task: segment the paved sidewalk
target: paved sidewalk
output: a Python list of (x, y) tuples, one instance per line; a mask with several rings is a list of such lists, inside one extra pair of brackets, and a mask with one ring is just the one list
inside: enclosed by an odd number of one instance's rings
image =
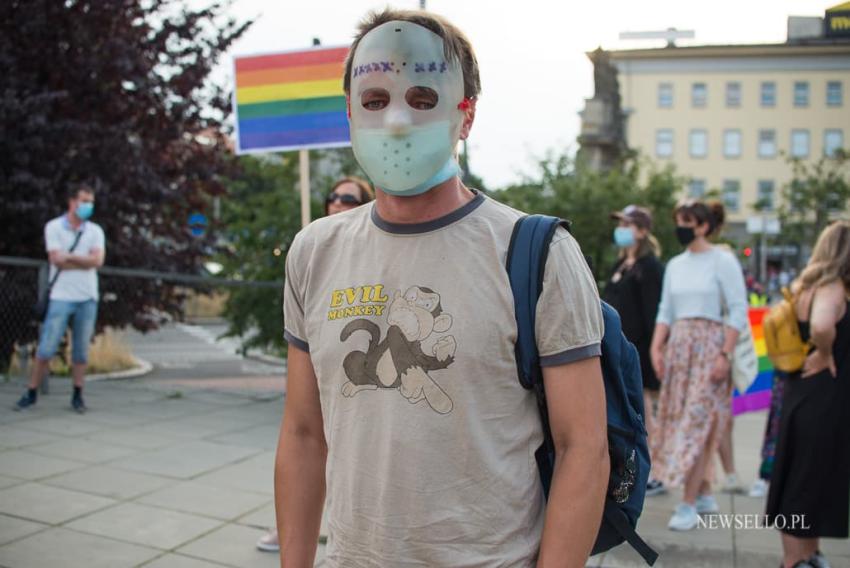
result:
[[(274, 392), (265, 384), (209, 381), (178, 386), (133, 380), (93, 382), (86, 387), (86, 399), (91, 411), (81, 417), (68, 410), (69, 381), (54, 378), (49, 396), (41, 398), (33, 410), (21, 413), (9, 410), (22, 391), (22, 383), (0, 383), (0, 566), (11, 568), (43, 567), (84, 568), (145, 566), (150, 568), (277, 567), (277, 555), (257, 551), (253, 544), (273, 522), (272, 481), (273, 459), (282, 407), (282, 380)], [(677, 496), (650, 497), (639, 531), (663, 553), (657, 566), (756, 567), (775, 568), (779, 563), (779, 538), (772, 530), (700, 530), (684, 534), (671, 533), (665, 526)], [(736, 453), (743, 482), (750, 482), (756, 470), (764, 414), (740, 417), (736, 424)], [(592, 560), (589, 566), (641, 566), (631, 550), (620, 548)], [(722, 512), (761, 513), (762, 501), (741, 496), (719, 498)], [(835, 567), (850, 567), (850, 544), (846, 541), (825, 541), (824, 549)]]

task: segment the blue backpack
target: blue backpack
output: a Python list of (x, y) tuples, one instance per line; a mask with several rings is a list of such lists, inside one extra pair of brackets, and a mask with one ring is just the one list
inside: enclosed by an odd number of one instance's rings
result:
[[(659, 555), (634, 532), (642, 510), (650, 466), (649, 454), (643, 417), (642, 379), (637, 351), (623, 334), (619, 314), (603, 301), (601, 306), (604, 323), (601, 361), (607, 408), (607, 430), (611, 469), (602, 522), (591, 554), (599, 554), (627, 541), (651, 567)], [(558, 226), (563, 226), (569, 231), (569, 224), (558, 218), (540, 215), (531, 215), (522, 218), (515, 224), (508, 253), (507, 266), (514, 298), (518, 335), (515, 349), (520, 383), (523, 387), (536, 393), (544, 431), (544, 443), (535, 455), (545, 496), (548, 497), (554, 465), (554, 448), (549, 424), (542, 373), (534, 334), (537, 302), (542, 289), (544, 270), (551, 240)]]

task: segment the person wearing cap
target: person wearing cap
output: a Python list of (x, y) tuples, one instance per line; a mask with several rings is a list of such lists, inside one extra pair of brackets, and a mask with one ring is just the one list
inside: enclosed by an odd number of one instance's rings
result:
[(361, 23), (345, 64), (344, 84), (354, 156), (376, 189), (376, 200), (348, 212), (316, 220), (296, 235), (286, 258), (284, 293), (284, 334), (288, 342), (287, 392), (275, 467), (275, 497), (283, 567), (314, 566), (324, 503), (328, 533), (322, 567), (369, 567), (585, 566), (599, 531), (610, 469), (606, 430), (605, 392), (600, 361), (603, 324), (597, 287), (576, 240), (561, 227), (549, 246), (535, 329), (556, 455), (551, 491), (546, 502), (535, 456), (545, 437), (535, 394), (519, 383), (515, 348), (517, 332), (513, 295), (505, 266), (514, 226), (524, 214), (463, 185), (457, 160), (457, 141), (470, 137), (480, 86), (477, 60), (469, 40), (456, 26), (431, 12), (388, 10), (369, 14)]
[[(636, 347), (639, 355), (643, 380), (647, 430), (651, 437), (654, 427), (654, 410), (660, 386), (659, 381), (652, 367), (649, 351), (661, 294), (664, 268), (659, 259), (661, 252), (660, 244), (652, 233), (652, 215), (649, 209), (635, 205), (629, 205), (621, 211), (613, 212), (610, 217), (618, 221), (618, 225), (614, 230), (613, 239), (620, 252), (602, 295), (603, 299), (616, 309), (620, 315), (624, 334)], [(662, 493), (665, 487), (658, 481), (651, 479), (647, 487), (647, 495)]]

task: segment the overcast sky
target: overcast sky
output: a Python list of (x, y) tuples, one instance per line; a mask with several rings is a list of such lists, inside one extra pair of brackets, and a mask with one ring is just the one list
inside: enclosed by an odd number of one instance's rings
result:
[[(826, 8), (839, 4), (841, 0), (642, 0), (599, 0), (595, 2), (527, 0), (511, 3), (492, 0), (427, 0), (427, 8), (448, 18), (468, 35), (476, 52), (480, 66), (482, 92), (469, 145), (471, 168), (491, 188), (503, 187), (533, 172), (536, 159), (549, 151), (574, 151), (580, 124), (578, 114), (587, 98), (593, 95), (592, 66), (584, 53), (600, 46), (608, 49), (664, 46), (664, 41), (619, 41), (620, 31), (662, 30), (670, 27), (696, 31), (696, 40), (680, 41), (679, 45), (702, 44), (784, 42), (788, 15), (822, 16)], [(310, 47), (313, 37), (319, 37), (324, 46), (349, 45), (357, 22), (370, 9), (381, 9), (389, 3), (366, 0), (236, 0), (229, 11), (239, 19), (256, 18), (256, 22), (232, 49), (232, 55), (256, 54)], [(399, 0), (388, 4), (396, 8), (419, 8), (419, 0)], [(223, 66), (228, 81), (232, 81), (229, 59)]]

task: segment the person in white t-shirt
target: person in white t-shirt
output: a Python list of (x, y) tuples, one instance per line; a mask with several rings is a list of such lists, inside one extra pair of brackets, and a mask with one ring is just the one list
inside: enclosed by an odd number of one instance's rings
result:
[(88, 355), (88, 349), (95, 327), (99, 295), (98, 288), (97, 268), (103, 265), (105, 252), (105, 237), (101, 227), (89, 220), (94, 211), (95, 194), (90, 185), (82, 184), (74, 187), (68, 198), (68, 209), (65, 214), (50, 221), (45, 226), (45, 242), (50, 264), (49, 280), (54, 283), (50, 290), (48, 309), (44, 320), (28, 389), (14, 407), (17, 411), (32, 407), (36, 403), (38, 388), (48, 369), (49, 361), (55, 354), (68, 326), (70, 320), (72, 324), (72, 363), (73, 391), (71, 406), (77, 412), (84, 413), (86, 409), (82, 394)]
[[(515, 352), (517, 333), (513, 298), (505, 264), (514, 223), (524, 214), (463, 185), (454, 149), (471, 131), (480, 87), (477, 61), (468, 39), (454, 25), (432, 13), (388, 10), (370, 14), (361, 24), (347, 59), (344, 80), (355, 157), (376, 188), (375, 202), (312, 222), (296, 236), (287, 254), (284, 293), (284, 334), (288, 342), (287, 393), (275, 468), (275, 491), (282, 566), (313, 566), (324, 503), (329, 536), (323, 565), (329, 568), (359, 566), (584, 566), (598, 533), (609, 475), (604, 390), (600, 362), (603, 323), (597, 287), (576, 241), (562, 228), (554, 235), (546, 263), (535, 328), (557, 456), (547, 505), (534, 456), (544, 438), (535, 394), (519, 385)], [(517, 109), (525, 104), (518, 89)]]

